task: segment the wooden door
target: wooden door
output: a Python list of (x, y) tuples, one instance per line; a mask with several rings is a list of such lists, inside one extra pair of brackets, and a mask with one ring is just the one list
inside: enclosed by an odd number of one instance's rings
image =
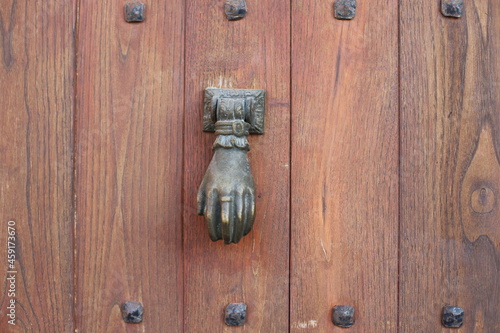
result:
[[(184, 0), (146, 0), (146, 21), (128, 24), (122, 15), (125, 1), (3, 0), (0, 10), (1, 159), (0, 168), (0, 261), (5, 270), (0, 316), (0, 332), (255, 332), (450, 332), (440, 323), (444, 305), (462, 306), (465, 314), (461, 332), (500, 332), (500, 2), (493, 0), (465, 0), (461, 19), (441, 15), (440, 0), (359, 0), (354, 20), (338, 20), (333, 17), (333, 1), (295, 0), (247, 0), (248, 14), (243, 20), (227, 21), (223, 9), (224, 1)], [(210, 241), (203, 216), (197, 216), (196, 193), (212, 155), (213, 134), (202, 132), (203, 92), (206, 87), (266, 89), (266, 134), (250, 137), (250, 161), (256, 185), (256, 219), (253, 231), (235, 246)], [(248, 305), (247, 322), (241, 328), (224, 325), (225, 305), (242, 301)], [(334, 305), (352, 305), (355, 310), (355, 324), (344, 330), (331, 323)], [(124, 323), (120, 307), (127, 301), (140, 301), (145, 309), (141, 324)]]

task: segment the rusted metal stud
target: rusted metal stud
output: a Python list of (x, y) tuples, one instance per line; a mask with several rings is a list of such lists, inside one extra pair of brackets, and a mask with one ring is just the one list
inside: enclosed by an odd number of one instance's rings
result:
[(463, 0), (441, 0), (441, 10), (443, 15), (448, 17), (452, 17), (459, 18), (462, 16), (463, 12), (463, 6), (464, 8)]
[(138, 323), (142, 322), (143, 318), (144, 309), (141, 303), (139, 302), (134, 301), (131, 301), (124, 303), (121, 308), (123, 320), (127, 323)]
[(345, 20), (350, 20), (354, 18), (355, 17), (356, 9), (356, 0), (337, 0), (334, 4), (334, 15), (336, 19)]
[(126, 2), (124, 6), (125, 20), (128, 22), (141, 22), (145, 20), (145, 5), (143, 2), (136, 0), (133, 0)]
[(225, 3), (224, 8), (226, 15), (226, 16), (229, 21), (233, 21), (242, 19), (246, 16), (247, 12), (247, 8), (245, 0), (227, 0)]
[(226, 325), (233, 326), (242, 326), (244, 325), (246, 321), (247, 311), (247, 305), (244, 303), (231, 303), (226, 307), (225, 312), (225, 321)]
[(445, 306), (443, 309), (442, 322), (443, 326), (449, 328), (458, 328), (462, 326), (464, 317), (464, 311), (461, 307), (455, 306)]
[(354, 325), (355, 321), (354, 320), (354, 309), (352, 306), (348, 305), (338, 305), (334, 307), (333, 312), (333, 321), (334, 325), (344, 328), (348, 328)]

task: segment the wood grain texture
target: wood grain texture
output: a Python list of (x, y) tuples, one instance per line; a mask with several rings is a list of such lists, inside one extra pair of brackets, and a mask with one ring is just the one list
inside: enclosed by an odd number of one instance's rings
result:
[(73, 175), (72, 169), (74, 49), (72, 33), (76, 9), (71, 1), (26, 1), (8, 0), (2, 2), (0, 10), (0, 86), (2, 106), (0, 113), (0, 249), (0, 264), (3, 274), (7, 279), (7, 222), (14, 219), (17, 233), (15, 270), (17, 271), (15, 284), (16, 316), (15, 326), (9, 325), (6, 310), (9, 300), (8, 294), (10, 287), (5, 278), (2, 282), (3, 294), (0, 309), (0, 332), (69, 332), (73, 331), (72, 316), (72, 270), (73, 266), (72, 237), (73, 205), (72, 197)]
[[(184, 1), (147, 1), (146, 21), (135, 24), (126, 23), (123, 16), (123, 2), (93, 0), (81, 2), (78, 38), (78, 65), (76, 133), (76, 279), (75, 313), (76, 329), (80, 332), (144, 332), (182, 332), (182, 253), (181, 212), (183, 88), (183, 43)], [(126, 325), (120, 315), (120, 303), (133, 300), (141, 302), (145, 308), (143, 324)]]
[[(243, 20), (231, 22), (226, 20), (222, 1), (188, 0), (186, 18), (186, 82), (184, 192), (185, 299), (185, 332), (227, 332), (236, 329), (224, 325), (223, 316), (226, 305), (233, 302), (245, 302), (248, 306), (248, 318), (243, 330), (250, 332), (284, 332), (288, 331), (289, 219), (290, 111), (289, 107), (290, 51), (290, 10), (288, 1), (247, 1), (248, 15)], [(213, 243), (209, 238), (206, 223), (203, 217), (197, 215), (196, 202), (197, 191), (212, 156), (211, 148), (216, 135), (202, 132), (203, 106), (203, 90), (209, 87), (263, 89), (267, 91), (265, 135), (250, 135), (249, 140), (251, 148), (249, 158), (256, 185), (256, 218), (253, 230), (239, 244), (226, 246), (221, 242)]]
[(360, 1), (353, 21), (335, 21), (331, 4), (310, 0), (293, 0), (292, 5), (292, 149), (291, 308), (291, 332), (341, 332), (332, 322), (332, 308), (336, 305), (353, 305), (356, 310), (354, 332), (397, 332), (398, 214), (398, 43), (397, 0)]
[(499, 215), (500, 177), (500, 55), (500, 2), (493, 0), (465, 0), (464, 16), (460, 19), (445, 18), (440, 14), (438, 0), (430, 6), (427, 0), (412, 1), (412, 6), (401, 6), (401, 227), (400, 332), (415, 332), (415, 322), (422, 332), (449, 331), (440, 325), (442, 306), (457, 305), (465, 309), (463, 332), (500, 332), (500, 232)]

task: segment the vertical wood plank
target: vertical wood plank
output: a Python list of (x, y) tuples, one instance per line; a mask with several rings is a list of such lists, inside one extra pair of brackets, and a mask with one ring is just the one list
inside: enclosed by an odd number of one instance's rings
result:
[(398, 213), (398, 23), (397, 0), (359, 1), (356, 16), (351, 22), (333, 19), (333, 4), (309, 0), (292, 0), (292, 220), (291, 239), (291, 332), (342, 331), (332, 323), (332, 307), (345, 304), (354, 306), (356, 314), (355, 332), (397, 332)]
[[(81, 332), (143, 332), (182, 331), (182, 260), (181, 207), (182, 149), (184, 4), (182, 0), (166, 1), (154, 0), (146, 2), (146, 20), (141, 23), (125, 23), (123, 11), (124, 1), (91, 0), (81, 2), (78, 38), (78, 67), (76, 131), (76, 206), (77, 210), (76, 235), (76, 292), (75, 305), (77, 329)], [(128, 325), (123, 322), (120, 312), (120, 304), (130, 300), (141, 302), (145, 308), (143, 324)]]
[[(288, 331), (289, 203), (289, 147), (290, 143), (289, 92), (290, 11), (288, 1), (247, 1), (248, 16), (240, 21), (227, 22), (223, 9), (224, 1), (188, 0), (187, 4), (186, 51), (186, 85), (184, 189), (185, 303), (185, 332), (225, 332), (233, 329), (224, 324), (223, 315), (226, 304), (234, 302), (245, 302), (248, 306), (248, 318), (244, 329), (253, 332), (284, 332)], [(203, 217), (197, 215), (196, 202), (197, 191), (212, 156), (211, 148), (216, 135), (202, 132), (203, 102), (203, 90), (208, 87), (267, 89), (266, 124), (265, 134), (249, 136), (250, 147), (249, 158), (257, 189), (256, 208), (256, 218), (254, 228), (240, 243), (227, 246), (220, 242), (213, 243), (209, 238), (206, 223)]]
[(401, 6), (401, 178), (401, 227), (400, 332), (414, 332), (416, 322), (419, 330), (427, 332), (448, 331), (440, 325), (443, 305), (458, 305), (465, 309), (464, 332), (500, 332), (500, 220), (498, 200), (500, 193), (500, 55), (500, 2), (493, 0), (465, 0), (464, 16), (460, 19), (445, 18), (440, 14), (438, 1), (431, 3), (422, 0), (412, 2), (411, 6)]
[[(72, 1), (24, 1), (8, 0), (2, 2), (0, 10), (0, 85), (2, 108), (0, 115), (0, 153), (0, 264), (4, 278), (16, 276), (13, 289), (5, 278), (2, 283), (3, 294), (0, 309), (0, 332), (73, 332), (72, 311), (73, 260), (72, 243), (73, 205), (72, 191), (73, 187), (73, 100), (74, 58), (73, 31), (75, 16), (75, 7)], [(15, 221), (16, 236), (14, 249), (16, 258), (13, 270), (7, 267), (7, 223), (10, 219)], [(7, 307), (11, 299), (15, 299), (15, 326), (8, 324)], [(14, 274), (6, 274), (5, 270), (18, 271)]]

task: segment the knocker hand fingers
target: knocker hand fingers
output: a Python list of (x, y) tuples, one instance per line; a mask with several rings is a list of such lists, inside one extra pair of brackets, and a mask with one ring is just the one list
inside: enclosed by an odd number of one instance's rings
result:
[(255, 216), (255, 199), (253, 190), (247, 189), (244, 191), (243, 198), (243, 207), (244, 205), (243, 214), (243, 221), (244, 231), (243, 236), (248, 234), (251, 230), (254, 222)]
[(203, 215), (205, 214), (206, 202), (206, 195), (205, 188), (202, 186), (199, 190), (197, 196), (197, 214), (199, 215)]
[(209, 191), (206, 200), (206, 205), (204, 213), (207, 223), (210, 237), (212, 241), (216, 241), (222, 238), (221, 232), (220, 213), (221, 211), (218, 191), (215, 189), (211, 189), (213, 190)]
[(243, 191), (238, 190), (235, 195), (235, 199), (236, 221), (236, 227), (234, 231), (234, 236), (235, 242), (238, 242), (244, 235), (245, 227), (244, 222), (244, 217), (245, 215), (243, 197)]
[(205, 216), (210, 237), (214, 241), (222, 239), (227, 244), (239, 242), (243, 236), (249, 233), (253, 225), (255, 214), (255, 201), (253, 188), (239, 188), (228, 193), (228, 192), (213, 188), (210, 190), (200, 189), (198, 196), (198, 214)]
[(222, 237), (225, 243), (229, 244), (238, 240), (234, 240), (235, 223), (236, 217), (235, 219), (234, 195), (228, 195), (220, 197), (221, 210), (221, 215)]

